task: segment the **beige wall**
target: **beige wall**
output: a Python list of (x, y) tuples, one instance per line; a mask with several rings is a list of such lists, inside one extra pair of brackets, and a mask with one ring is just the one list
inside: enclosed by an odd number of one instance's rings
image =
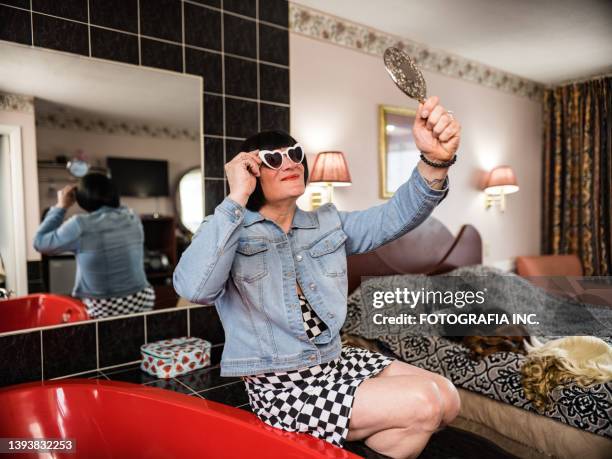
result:
[(39, 215), (38, 182), (36, 158), (36, 136), (34, 112), (4, 111), (0, 111), (0, 124), (12, 126), (20, 126), (21, 130), (24, 197), (26, 204), (25, 212), (26, 224), (26, 247), (27, 260), (41, 260), (40, 254), (34, 250), (31, 243), (39, 223)]
[[(445, 107), (453, 110), (463, 126), (462, 139), (457, 162), (450, 170), (451, 193), (433, 213), (455, 234), (463, 224), (470, 223), (480, 231), (484, 242), (485, 263), (502, 263), (518, 255), (538, 253), (540, 233), (541, 139), (541, 106), (528, 99), (461, 80), (429, 72), (423, 72), (428, 86), (428, 95), (438, 95)], [(378, 133), (378, 104), (416, 108), (416, 102), (404, 95), (394, 84), (386, 72), (381, 58), (292, 33), (290, 37), (291, 126), (293, 136), (304, 145), (309, 157), (309, 166), (318, 150), (340, 149), (346, 153), (353, 182), (352, 186), (334, 190), (334, 203), (343, 210), (355, 210), (386, 202), (379, 198)], [(479, 172), (503, 164), (509, 164), (515, 169), (521, 191), (508, 197), (506, 213), (501, 213), (496, 209), (484, 210), (484, 194), (476, 188)], [(301, 207), (308, 208), (308, 196), (304, 195), (298, 202)]]

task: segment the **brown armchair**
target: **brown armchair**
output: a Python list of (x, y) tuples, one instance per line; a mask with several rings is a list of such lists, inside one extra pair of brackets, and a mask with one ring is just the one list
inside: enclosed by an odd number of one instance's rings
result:
[(579, 300), (585, 291), (576, 278), (583, 276), (583, 268), (580, 260), (577, 255), (571, 255), (552, 255), (530, 256), (520, 256), (516, 258), (516, 273), (520, 276), (524, 277), (533, 284), (547, 291), (552, 294), (569, 298), (575, 300)]
[(531, 256), (520, 256), (516, 258), (516, 270), (517, 274), (524, 277), (535, 276), (583, 276), (583, 270), (581, 262), (577, 255), (553, 255)]

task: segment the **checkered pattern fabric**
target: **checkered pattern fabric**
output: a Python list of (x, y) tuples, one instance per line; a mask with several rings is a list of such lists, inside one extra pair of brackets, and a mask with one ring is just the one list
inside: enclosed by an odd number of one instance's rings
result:
[(149, 311), (152, 310), (155, 302), (155, 293), (153, 287), (148, 286), (143, 289), (133, 294), (121, 297), (95, 298), (83, 298), (81, 299), (86, 306), (88, 313), (91, 318), (98, 318), (122, 315), (133, 313)]
[(393, 358), (364, 349), (344, 345), (339, 358), (312, 367), (284, 372), (272, 372), (243, 377), (252, 410), (261, 420), (271, 426), (294, 432), (304, 432), (340, 447), (345, 443), (356, 390), (361, 382), (376, 375), (393, 362)]
[(309, 339), (313, 339), (317, 336), (321, 334), (327, 327), (325, 323), (321, 321), (321, 320), (305, 297), (300, 293), (298, 296), (302, 312), (304, 327), (307, 335)]

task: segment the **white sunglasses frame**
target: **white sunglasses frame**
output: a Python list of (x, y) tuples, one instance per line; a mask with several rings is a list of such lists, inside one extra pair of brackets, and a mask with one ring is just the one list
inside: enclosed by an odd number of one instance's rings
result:
[[(296, 164), (302, 164), (305, 158), (305, 153), (303, 148), (298, 142), (296, 144), (288, 148), (284, 151), (278, 150), (261, 150), (257, 153), (259, 157), (266, 166), (270, 168), (275, 170), (279, 170), (282, 166), (282, 156), (287, 156), (288, 160)], [(268, 153), (281, 153), (281, 164), (278, 168), (273, 167), (266, 161), (264, 157)], [(302, 151), (302, 158), (300, 162), (296, 162), (292, 160), (289, 156), (289, 151), (290, 151), (299, 147)]]

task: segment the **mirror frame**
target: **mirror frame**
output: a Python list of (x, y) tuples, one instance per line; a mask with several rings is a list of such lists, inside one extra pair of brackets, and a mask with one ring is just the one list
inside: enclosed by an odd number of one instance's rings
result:
[[(378, 105), (379, 117), (379, 172), (379, 197), (382, 199), (390, 199), (395, 193), (387, 190), (387, 181), (386, 177), (387, 171), (387, 162), (388, 148), (386, 132), (386, 124), (387, 114), (391, 114), (416, 117), (416, 109), (411, 108), (387, 105)], [(409, 178), (409, 174), (407, 175), (406, 180)]]

